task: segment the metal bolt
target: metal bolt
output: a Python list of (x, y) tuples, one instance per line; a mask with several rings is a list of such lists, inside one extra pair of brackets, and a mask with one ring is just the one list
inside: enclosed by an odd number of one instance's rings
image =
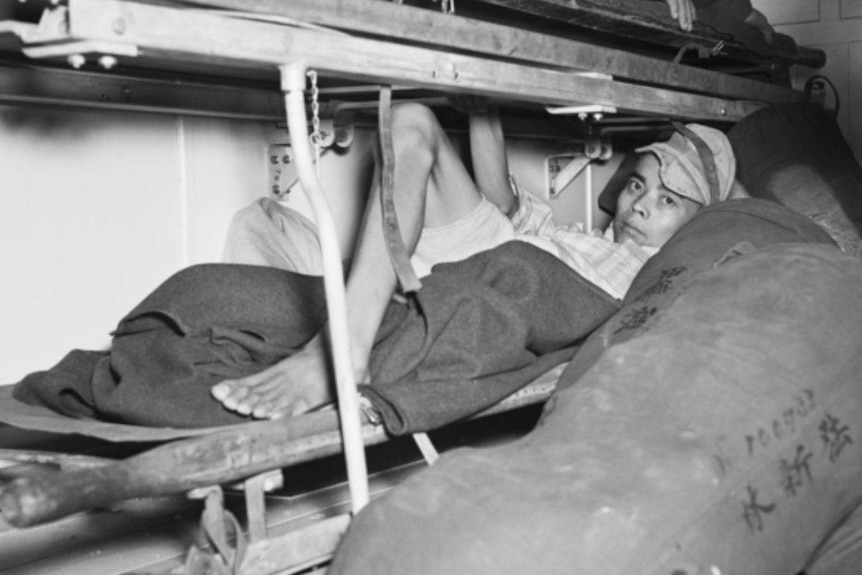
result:
[(727, 115), (727, 111), (726, 108), (721, 108), (720, 110), (720, 114), (721, 116), (725, 116)]
[(118, 64), (117, 60), (114, 56), (110, 55), (103, 55), (98, 59), (98, 63), (106, 70), (109, 70)]
[(118, 18), (113, 21), (112, 25), (112, 29), (115, 34), (119, 35), (123, 35), (126, 30), (126, 24), (125, 20), (121, 18)]
[(67, 61), (70, 66), (76, 69), (81, 68), (86, 62), (86, 58), (81, 54), (72, 54), (67, 57)]

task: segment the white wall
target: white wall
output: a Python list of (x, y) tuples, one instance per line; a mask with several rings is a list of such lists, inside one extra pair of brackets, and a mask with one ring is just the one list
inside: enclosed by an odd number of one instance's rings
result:
[(800, 89), (811, 74), (819, 74), (828, 77), (836, 87), (841, 102), (838, 121), (857, 158), (862, 162), (862, 0), (754, 0), (753, 4), (765, 14), (778, 31), (790, 35), (800, 45), (821, 49), (826, 53), (827, 61), (823, 68), (815, 70), (794, 66), (794, 82)]
[(158, 115), (0, 107), (0, 299), (0, 383), (11, 384), (30, 372), (50, 367), (72, 348), (101, 349), (109, 345), (109, 333), (121, 317), (169, 275), (188, 264), (219, 260), (231, 214), (267, 192), (266, 152), (269, 142), (286, 141), (286, 133), (273, 124)]
[(153, 275), (164, 275), (181, 264), (184, 242), (179, 214), (183, 196), (178, 193), (182, 170), (177, 150), (177, 127), (175, 119), (41, 111), (0, 107), (0, 179), (3, 188), (0, 206), (0, 316), (3, 328), (0, 332), (0, 382), (12, 382), (29, 370), (48, 367), (73, 345), (94, 349), (104, 346), (119, 313), (144, 295)]

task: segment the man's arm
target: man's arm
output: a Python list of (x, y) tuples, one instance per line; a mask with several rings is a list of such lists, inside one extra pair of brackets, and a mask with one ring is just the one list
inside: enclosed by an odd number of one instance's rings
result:
[(484, 197), (493, 203), (507, 216), (511, 216), (517, 211), (518, 201), (509, 183), (509, 175), (504, 136), (498, 108), (489, 102), (487, 98), (468, 94), (450, 94), (447, 99), (455, 109), (468, 115), (470, 148), (474, 180), (477, 188)]
[(489, 108), (479, 111), (471, 111), (469, 117), (470, 146), (474, 177), (478, 188), (482, 194), (509, 217), (517, 211), (518, 201), (509, 184), (509, 175), (504, 136), (499, 114), (496, 108)]

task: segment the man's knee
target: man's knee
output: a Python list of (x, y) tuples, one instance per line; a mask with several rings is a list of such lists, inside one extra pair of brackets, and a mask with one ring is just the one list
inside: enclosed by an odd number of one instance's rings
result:
[(422, 148), (435, 149), (441, 129), (438, 121), (432, 110), (423, 104), (412, 102), (406, 102), (393, 106), (391, 125), (393, 137), (397, 144), (399, 140), (409, 145), (411, 149)]

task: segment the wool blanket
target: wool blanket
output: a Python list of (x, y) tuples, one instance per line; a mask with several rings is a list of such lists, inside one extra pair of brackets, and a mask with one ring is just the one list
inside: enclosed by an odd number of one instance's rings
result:
[[(27, 403), (46, 406), (65, 415), (150, 426), (201, 427), (248, 422), (247, 418), (226, 410), (208, 394), (211, 387), (220, 381), (255, 373), (294, 353), (320, 330), (326, 318), (322, 278), (263, 266), (232, 264), (201, 264), (180, 271), (159, 286), (120, 321), (108, 351), (73, 350), (53, 368), (29, 375), (15, 387), (15, 397)], [(430, 429), (484, 410), (571, 356), (579, 343), (620, 307), (618, 303), (555, 258), (527, 243), (511, 242), (459, 262), (437, 266), (416, 296), (405, 303), (392, 302), (387, 311), (371, 357), (371, 382), (361, 388), (381, 414), (388, 430), (398, 434)]]

